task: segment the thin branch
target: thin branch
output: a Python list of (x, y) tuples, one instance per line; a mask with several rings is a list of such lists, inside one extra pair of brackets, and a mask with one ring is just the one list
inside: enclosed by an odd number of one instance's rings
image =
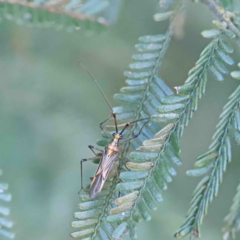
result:
[(202, 3), (206, 5), (209, 10), (218, 20), (222, 22), (223, 21), (227, 23), (228, 28), (238, 36), (239, 39), (240, 37), (240, 32), (239, 30), (231, 20), (230, 16), (224, 11), (219, 11), (221, 10), (219, 6), (217, 5), (215, 1), (211, 0), (200, 0)]
[(23, 1), (19, 1), (15, 0), (11, 1), (4, 0), (0, 0), (0, 3), (4, 3), (12, 5), (18, 5), (34, 9), (38, 9), (45, 10), (49, 12), (62, 15), (66, 15), (72, 18), (79, 20), (88, 20), (93, 22), (97, 22), (102, 25), (109, 25), (109, 23), (102, 17), (97, 17), (89, 16), (83, 13), (79, 13), (75, 11), (70, 11), (64, 10), (63, 4), (64, 5), (67, 3), (63, 1), (63, 2), (58, 3), (54, 4), (46, 4), (48, 3), (42, 4), (37, 4), (33, 2)]

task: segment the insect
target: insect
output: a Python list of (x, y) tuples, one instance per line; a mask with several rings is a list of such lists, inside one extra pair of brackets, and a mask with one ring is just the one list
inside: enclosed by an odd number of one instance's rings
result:
[[(94, 82), (104, 98), (107, 104), (111, 110), (111, 114), (109, 115), (107, 119), (100, 123), (100, 127), (103, 132), (112, 140), (108, 143), (104, 150), (98, 148), (91, 145), (88, 146), (93, 153), (97, 156), (100, 155), (96, 154), (94, 150), (99, 151), (101, 158), (100, 159), (99, 165), (93, 178), (90, 187), (89, 195), (90, 199), (95, 198), (98, 193), (102, 190), (104, 184), (107, 179), (110, 170), (114, 162), (117, 157), (119, 150), (119, 145), (127, 142), (139, 136), (146, 122), (148, 122), (150, 118), (145, 118), (133, 121), (126, 123), (120, 132), (118, 130), (117, 120), (116, 115), (113, 111), (113, 109), (110, 104), (107, 98), (104, 94), (101, 88), (93, 77), (87, 69), (83, 66), (86, 71)], [(139, 132), (133, 136), (128, 139), (123, 139), (123, 132), (130, 126), (135, 123), (139, 122), (141, 121), (145, 121)], [(115, 133), (113, 133), (111, 137), (104, 127), (103, 124), (111, 118), (114, 118)], [(83, 189), (83, 169), (82, 165), (84, 161), (92, 160), (92, 158), (87, 159), (83, 159), (80, 161), (81, 181), (81, 189), (79, 192)]]

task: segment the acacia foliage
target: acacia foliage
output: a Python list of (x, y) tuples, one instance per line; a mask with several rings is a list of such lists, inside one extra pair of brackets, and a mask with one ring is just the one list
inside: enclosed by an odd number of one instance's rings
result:
[[(165, 34), (151, 35), (140, 37), (136, 47), (140, 53), (133, 55), (133, 62), (129, 66), (129, 71), (125, 72), (127, 86), (120, 89), (120, 93), (114, 95), (114, 99), (121, 103), (114, 111), (120, 124), (119, 128), (123, 127), (125, 122), (150, 117), (149, 123), (145, 125), (137, 138), (125, 144), (116, 164), (116, 170), (109, 181), (105, 183), (103, 190), (94, 200), (89, 199), (88, 194), (89, 188), (85, 188), (85, 193), (80, 195), (81, 201), (79, 205), (80, 211), (75, 213), (76, 220), (71, 225), (78, 230), (71, 235), (75, 238), (88, 239), (118, 239), (127, 231), (132, 239), (137, 239), (136, 226), (139, 221), (151, 219), (150, 211), (157, 208), (157, 202), (162, 201), (162, 190), (167, 190), (167, 183), (171, 182), (176, 174), (174, 166), (181, 164), (179, 142), (185, 128), (197, 109), (199, 101), (203, 96), (207, 88), (209, 73), (219, 82), (223, 81), (229, 73), (229, 67), (235, 63), (231, 55), (234, 50), (230, 43), (233, 39), (237, 39), (236, 31), (230, 28), (227, 21), (212, 21), (216, 28), (203, 31), (202, 36), (211, 40), (209, 44), (204, 48), (193, 68), (188, 72), (188, 76), (184, 84), (176, 87), (176, 93), (172, 92), (160, 78), (157, 73), (169, 44), (173, 31), (174, 23), (177, 13), (181, 12), (182, 6), (178, 6), (178, 10), (170, 9), (171, 4), (160, 13), (153, 16), (156, 21), (170, 20), (168, 29)], [(187, 218), (175, 235), (179, 239), (190, 233), (190, 238), (200, 237), (200, 226), (210, 203), (218, 192), (223, 173), (226, 169), (227, 164), (231, 159), (231, 146), (229, 138), (230, 129), (236, 136), (239, 130), (237, 124), (239, 105), (239, 87), (230, 97), (222, 112), (218, 125), (208, 152), (199, 157), (194, 169), (188, 171), (188, 175), (195, 176), (209, 175), (205, 176), (196, 188), (194, 192)], [(139, 122), (131, 127), (125, 138), (134, 136), (140, 131), (143, 125)], [(104, 132), (102, 138), (97, 142), (99, 146), (105, 147), (111, 141)], [(109, 133), (113, 133), (114, 126), (110, 125), (106, 127)], [(226, 17), (232, 16), (230, 13), (226, 13)]]

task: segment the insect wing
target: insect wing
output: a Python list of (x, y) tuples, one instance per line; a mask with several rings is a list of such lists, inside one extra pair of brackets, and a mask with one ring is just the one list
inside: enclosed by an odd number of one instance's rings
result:
[(116, 159), (118, 152), (112, 151), (114, 152), (110, 152), (106, 147), (105, 149), (100, 162), (97, 170), (94, 177), (90, 187), (90, 191), (89, 195), (91, 199), (95, 197), (101, 190), (107, 178), (112, 165), (113, 165), (115, 159)]

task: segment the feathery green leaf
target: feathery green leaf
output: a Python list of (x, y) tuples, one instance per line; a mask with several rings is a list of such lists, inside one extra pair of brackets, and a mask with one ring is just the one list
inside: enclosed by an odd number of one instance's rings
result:
[(204, 175), (208, 173), (201, 181), (196, 188), (193, 194), (192, 200), (190, 206), (186, 219), (180, 228), (174, 236), (178, 238), (184, 237), (186, 234), (190, 233), (192, 237), (200, 237), (200, 226), (202, 223), (204, 215), (207, 214), (208, 206), (217, 195), (218, 194), (219, 186), (222, 181), (223, 177), (223, 173), (226, 171), (227, 163), (231, 161), (231, 146), (229, 138), (229, 133), (239, 130), (234, 127), (235, 119), (240, 110), (239, 108), (240, 96), (240, 86), (230, 95), (228, 103), (224, 107), (215, 133), (213, 136), (212, 142), (207, 153), (199, 157), (195, 165), (196, 168), (187, 172), (189, 176), (199, 176)]
[(119, 3), (113, 1), (103, 0), (98, 1), (94, 0), (81, 0), (77, 1), (71, 0), (64, 1), (58, 0), (54, 1), (48, 0), (35, 0), (30, 2), (26, 1), (19, 1), (17, 0), (13, 1), (5, 0), (0, 3), (0, 17), (15, 21), (18, 25), (25, 25), (31, 27), (54, 27), (59, 30), (61, 29), (65, 29), (69, 32), (83, 28), (94, 30), (101, 30), (105, 26), (115, 20), (110, 18), (108, 12), (111, 11), (115, 11), (117, 13), (119, 7)]
[[(7, 192), (8, 188), (8, 184), (1, 182), (0, 185), (0, 198), (1, 202), (0, 211), (1, 216), (0, 219), (0, 235), (5, 237), (9, 239), (13, 239), (15, 236), (15, 234), (9, 230), (11, 229), (13, 225), (14, 224), (5, 217), (8, 216), (10, 212), (9, 208), (5, 206), (4, 202), (12, 201), (11, 200), (11, 194), (10, 194)], [(2, 170), (0, 170), (0, 175), (2, 175)]]

